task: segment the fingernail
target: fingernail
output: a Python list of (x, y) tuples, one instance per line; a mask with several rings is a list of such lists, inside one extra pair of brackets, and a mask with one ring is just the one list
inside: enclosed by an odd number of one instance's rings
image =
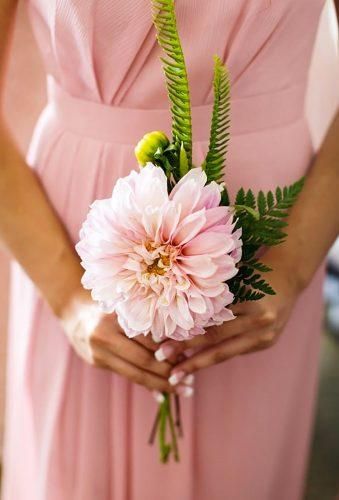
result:
[(180, 386), (176, 388), (176, 393), (183, 396), (184, 397), (188, 398), (193, 396), (194, 392), (194, 391), (193, 387), (189, 386)]
[(155, 358), (160, 362), (165, 360), (167, 359), (173, 354), (174, 350), (173, 346), (170, 345), (170, 344), (160, 347), (154, 354)]
[(178, 371), (170, 376), (168, 380), (171, 385), (176, 385), (185, 377), (186, 373), (183, 371)]
[(186, 356), (187, 357), (191, 357), (194, 353), (195, 355), (196, 350), (193, 348), (189, 348), (191, 349), (186, 349), (184, 352), (184, 353)]
[(154, 342), (155, 343), (159, 343), (163, 341), (163, 338), (158, 338), (152, 337), (152, 339)]
[(188, 385), (193, 385), (194, 381), (195, 378), (193, 374), (190, 374), (186, 376), (183, 380), (184, 383)]
[(160, 404), (163, 403), (165, 399), (163, 394), (160, 392), (156, 390), (154, 390), (153, 389), (152, 394), (156, 402)]

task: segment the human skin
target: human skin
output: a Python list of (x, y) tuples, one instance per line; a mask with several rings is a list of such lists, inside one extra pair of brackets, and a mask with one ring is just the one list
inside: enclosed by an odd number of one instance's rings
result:
[(339, 17), (339, 0), (334, 0), (335, 5), (337, 13), (338, 19)]
[[(258, 302), (250, 302), (237, 305), (232, 308), (237, 317), (232, 323), (224, 323), (221, 327), (210, 328), (208, 335), (198, 337), (190, 341), (179, 343), (169, 341), (163, 344), (155, 354), (158, 359), (167, 359), (175, 364), (171, 374), (171, 380), (175, 382), (196, 371), (241, 355), (269, 348), (277, 342), (288, 320), (298, 296), (309, 284), (316, 270), (323, 260), (339, 231), (339, 114), (336, 114), (314, 163), (307, 177), (305, 186), (288, 219), (289, 225), (286, 232), (288, 237), (284, 244), (269, 249), (261, 260), (274, 270), (269, 274), (269, 281), (278, 294), (274, 296), (267, 296)], [(196, 350), (196, 354), (180, 363), (176, 363), (183, 352), (189, 349)], [(339, 18), (339, 0), (334, 0), (336, 10)]]
[(158, 363), (154, 358), (153, 353), (158, 346), (150, 339), (141, 337), (135, 340), (127, 339), (118, 325), (114, 315), (108, 316), (100, 312), (92, 300), (89, 293), (83, 289), (80, 282), (83, 272), (80, 262), (65, 228), (55, 212), (34, 171), (28, 167), (14, 143), (5, 125), (3, 105), (4, 83), (17, 4), (17, 0), (2, 0), (0, 4), (0, 171), (0, 241), (13, 257), (18, 261), (44, 297), (54, 313), (60, 320), (66, 334), (76, 351), (84, 360), (93, 365), (114, 371), (149, 389), (161, 391), (173, 391), (167, 380), (171, 367), (168, 362)]
[[(339, 118), (337, 115), (331, 127), (307, 179), (305, 187), (289, 218), (288, 239), (284, 244), (267, 252), (263, 260), (274, 269), (269, 278), (277, 292), (276, 296), (266, 297), (259, 302), (241, 304), (233, 308), (238, 318), (217, 328), (211, 328), (208, 335), (198, 337), (188, 342), (167, 342), (162, 345), (172, 346), (172, 355), (168, 356), (170, 362), (154, 360), (153, 354), (159, 347), (147, 338), (139, 337), (135, 340), (125, 339), (114, 318), (100, 313), (87, 292), (81, 288), (80, 281), (83, 271), (68, 235), (49, 202), (34, 172), (28, 168), (11, 141), (2, 118), (0, 122), (0, 151), (1, 159), (0, 182), (0, 239), (19, 262), (36, 285), (64, 326), (65, 332), (78, 354), (88, 362), (105, 367), (149, 388), (161, 391), (174, 390), (166, 380), (170, 374), (181, 372), (188, 374), (213, 364), (225, 361), (234, 356), (270, 347), (276, 342), (288, 319), (298, 295), (308, 284), (338, 232), (339, 224), (339, 144)], [(3, 0), (0, 7), (0, 90), (5, 70), (11, 29), (15, 13), (16, 1)], [(185, 349), (198, 346), (203, 349), (197, 354), (182, 362), (177, 362)], [(296, 271), (295, 262), (299, 263)]]
[(210, 328), (208, 334), (184, 342), (165, 341), (156, 354), (157, 359), (168, 359), (175, 364), (180, 355), (188, 349), (197, 349), (196, 354), (177, 364), (171, 374), (180, 372), (178, 376), (171, 379), (175, 381), (186, 375), (237, 356), (255, 351), (269, 348), (276, 343), (291, 313), (299, 294), (306, 288), (339, 232), (339, 114), (337, 114), (332, 123), (320, 150), (307, 176), (304, 188), (289, 215), (286, 241), (280, 245), (269, 249), (260, 260), (274, 270), (268, 274), (268, 280), (277, 293), (273, 296), (266, 296), (258, 302), (247, 302), (233, 306), (232, 310), (238, 318), (219, 327)]

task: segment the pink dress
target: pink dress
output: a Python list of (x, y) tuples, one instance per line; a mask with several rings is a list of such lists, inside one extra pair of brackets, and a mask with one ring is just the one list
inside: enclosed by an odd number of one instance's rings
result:
[[(156, 405), (148, 391), (121, 377), (87, 365), (75, 355), (58, 322), (19, 266), (13, 263), (9, 352), (5, 466), (3, 500), (301, 500), (316, 390), (321, 316), (322, 267), (300, 299), (281, 339), (271, 350), (237, 358), (197, 374), (195, 397), (183, 403), (185, 436), (181, 443), (181, 464), (159, 465), (156, 450), (146, 444)], [(159, 128), (170, 134), (170, 114), (148, 0), (28, 0), (32, 23), (47, 67), (49, 102), (36, 125), (27, 160), (42, 181), (50, 199), (75, 242), (89, 206), (94, 199), (110, 195), (115, 180), (136, 166), (132, 149), (145, 132)], [(206, 154), (212, 99), (212, 55), (218, 53), (228, 64), (233, 82), (232, 103), (232, 135), (226, 179), (232, 193), (241, 186), (266, 189), (292, 182), (309, 169), (314, 153), (304, 111), (307, 76), (318, 23), (324, 0), (176, 0), (177, 15), (190, 78), (193, 109), (194, 161), (198, 165)]]

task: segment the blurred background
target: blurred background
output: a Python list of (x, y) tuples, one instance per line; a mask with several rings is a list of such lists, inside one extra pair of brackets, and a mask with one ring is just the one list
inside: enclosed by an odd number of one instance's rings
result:
[[(324, 297), (326, 306), (324, 310), (324, 330), (320, 366), (320, 379), (318, 403), (305, 500), (328, 500), (339, 499), (339, 240), (331, 250), (328, 266), (328, 274), (324, 289)], [(23, 1), (19, 6), (6, 88), (5, 110), (9, 126), (20, 150), (25, 154), (35, 121), (46, 100), (44, 72), (30, 27)], [(309, 80), (309, 89), (307, 99), (307, 112), (314, 145), (318, 148), (336, 109), (339, 98), (338, 32), (334, 6), (331, 0), (327, 0), (320, 23)], [(0, 250), (0, 455), (3, 435), (3, 415), (5, 399), (5, 379), (7, 312), (9, 285), (9, 260), (4, 251)]]

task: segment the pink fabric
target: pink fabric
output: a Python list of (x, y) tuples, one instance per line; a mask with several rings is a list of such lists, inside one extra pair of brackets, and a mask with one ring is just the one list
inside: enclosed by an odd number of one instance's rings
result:
[[(29, 24), (26, 5), (18, 5), (8, 69), (6, 75), (3, 109), (4, 115), (12, 136), (21, 152), (26, 152), (33, 126), (45, 102), (44, 97), (45, 91), (44, 80), (44, 71)], [(9, 261), (7, 253), (0, 247), (0, 373), (0, 453), (2, 456), (3, 417), (5, 386), (5, 377), (7, 333), (8, 301)], [(27, 93), (27, 86), (35, 91)]]
[[(90, 367), (75, 356), (56, 319), (18, 265), (12, 265), (12, 281), (4, 500), (156, 500), (225, 500), (300, 500), (301, 496), (315, 397), (320, 332), (322, 267), (300, 299), (279, 344), (267, 351), (237, 358), (197, 374), (195, 397), (183, 403), (185, 436), (181, 443), (182, 463), (160, 466), (155, 451), (145, 443), (157, 406), (147, 391), (118, 376)], [(141, 134), (157, 127), (169, 133), (170, 119), (158, 48), (154, 36), (148, 0), (30, 0), (29, 5), (33, 23), (49, 76), (49, 102), (37, 123), (27, 159), (41, 179), (54, 206), (64, 222), (74, 242), (92, 199), (108, 197), (116, 180), (135, 166), (133, 149)], [(307, 75), (323, 0), (240, 0), (231, 3), (224, 0), (203, 0), (177, 1), (177, 14), (191, 82), (195, 121), (194, 161), (201, 162), (208, 147), (208, 129), (212, 99), (211, 75), (214, 52), (227, 60), (233, 83), (233, 132), (228, 160), (227, 180), (232, 194), (240, 185), (266, 189), (295, 180), (310, 167), (314, 153), (304, 112)]]

